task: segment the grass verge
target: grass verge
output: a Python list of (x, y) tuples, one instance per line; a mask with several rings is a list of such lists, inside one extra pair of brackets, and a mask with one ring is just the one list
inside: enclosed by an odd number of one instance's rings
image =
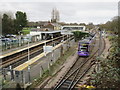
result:
[(57, 73), (55, 72), (59, 70), (60, 66), (64, 64), (64, 63), (67, 59), (67, 58), (76, 52), (75, 48), (77, 47), (77, 44), (73, 44), (75, 45), (71, 47), (64, 53), (64, 55), (57, 60), (56, 61), (51, 67), (50, 65), (50, 69), (45, 71), (43, 75), (41, 75), (43, 76), (37, 79), (37, 80), (33, 82), (31, 86), (30, 85), (29, 89), (32, 88), (36, 88), (38, 86), (45, 80), (49, 77), (54, 77), (54, 74)]

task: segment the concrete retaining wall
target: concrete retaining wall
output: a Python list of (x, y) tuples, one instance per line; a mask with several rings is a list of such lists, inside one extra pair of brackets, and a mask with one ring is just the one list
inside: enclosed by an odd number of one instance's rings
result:
[(49, 70), (50, 65), (51, 65), (57, 61), (60, 57), (62, 57), (66, 50), (67, 51), (70, 45), (71, 48), (74, 43), (74, 40), (70, 40), (72, 41), (67, 42), (69, 41), (64, 41), (64, 42), (59, 44), (55, 46), (53, 52), (48, 53), (47, 55), (42, 57), (43, 58), (39, 58), (36, 62), (31, 65), (30, 65), (29, 69), (28, 67), (25, 69), (21, 71), (13, 70), (11, 68), (11, 71), (9, 71), (9, 74), (7, 73), (9, 69), (6, 68), (6, 69), (2, 71), (5, 71), (5, 75), (4, 73), (5, 76), (3, 76), (4, 79), (11, 82), (11, 80), (15, 81), (15, 83), (21, 83), (25, 85), (29, 84), (35, 80), (41, 77), (43, 73), (47, 70)]
[[(62, 56), (65, 52), (66, 50), (67, 52), (68, 47), (68, 43), (66, 42), (61, 45), (51, 53), (49, 53), (45, 56), (43, 58), (39, 59), (40, 60), (36, 62), (38, 63), (32, 67), (30, 71), (30, 76), (31, 80), (35, 80), (33, 79), (40, 77), (43, 73), (44, 71), (48, 70), (50, 65), (52, 65), (57, 59), (58, 61), (58, 58), (62, 57), (61, 54)], [(74, 40), (71, 40), (69, 43), (70, 47), (71, 46), (74, 44)], [(27, 79), (26, 80), (27, 82)]]

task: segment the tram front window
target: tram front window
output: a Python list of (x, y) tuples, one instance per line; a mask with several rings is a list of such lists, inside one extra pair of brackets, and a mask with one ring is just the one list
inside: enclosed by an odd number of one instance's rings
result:
[(80, 51), (85, 52), (89, 51), (86, 49), (88, 48), (81, 48)]

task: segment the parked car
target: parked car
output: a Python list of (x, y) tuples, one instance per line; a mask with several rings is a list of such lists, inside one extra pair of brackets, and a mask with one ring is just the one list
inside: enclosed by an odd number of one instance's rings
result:
[(15, 39), (16, 35), (11, 34), (8, 34), (4, 37), (10, 38), (14, 37)]
[(5, 44), (9, 44), (8, 45), (13, 41), (9, 38), (2, 38), (1, 40), (3, 45)]

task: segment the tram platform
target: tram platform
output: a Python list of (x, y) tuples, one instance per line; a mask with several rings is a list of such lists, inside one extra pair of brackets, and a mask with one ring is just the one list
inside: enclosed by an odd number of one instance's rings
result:
[[(14, 70), (19, 71), (25, 70), (28, 66), (33, 64), (39, 60), (46, 55), (50, 53), (51, 52), (45, 53), (44, 52), (40, 54), (33, 58), (28, 61), (27, 61), (24, 63), (20, 65), (15, 68), (14, 69)], [(66, 41), (63, 41), (63, 42), (59, 44), (54, 47), (53, 46), (53, 51), (58, 48), (64, 43), (66, 43)], [(42, 63), (42, 62), (41, 61), (41, 63)]]

